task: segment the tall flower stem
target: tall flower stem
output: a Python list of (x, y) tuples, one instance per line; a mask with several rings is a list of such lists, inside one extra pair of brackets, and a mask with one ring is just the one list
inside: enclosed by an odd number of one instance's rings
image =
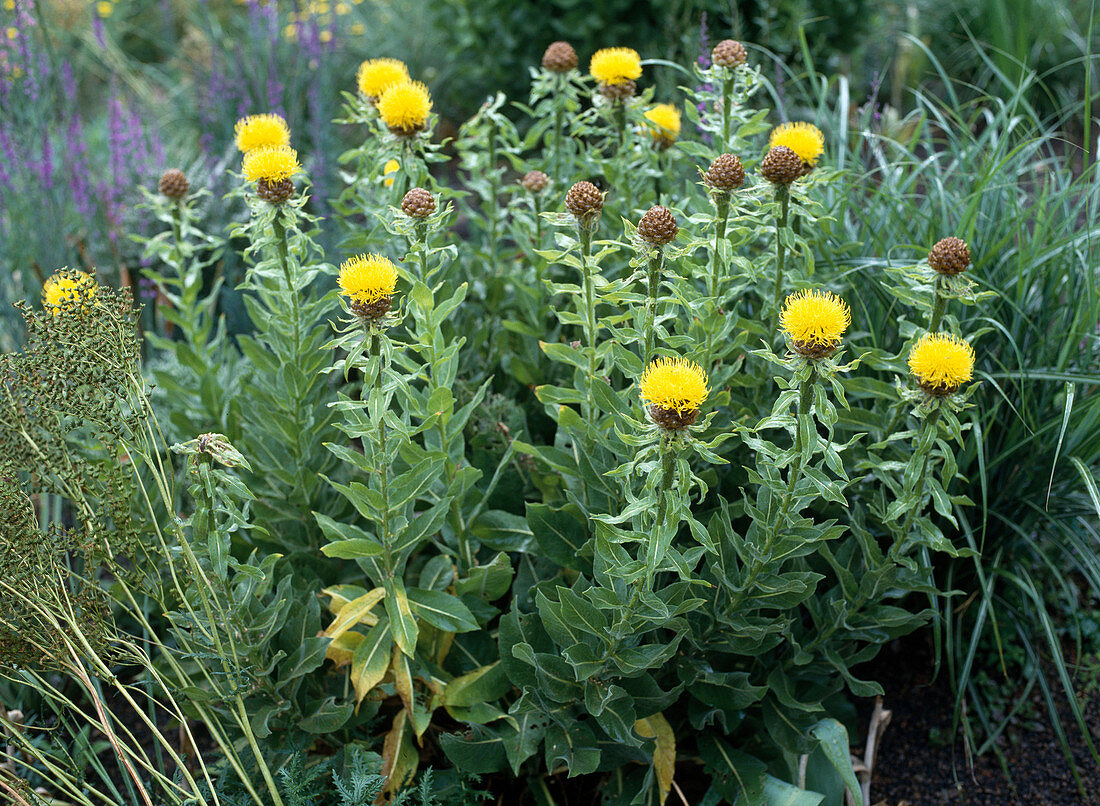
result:
[(776, 266), (772, 331), (773, 339), (778, 329), (780, 308), (782, 295), (785, 265), (785, 248), (783, 242), (783, 233), (788, 224), (789, 202), (789, 189), (786, 185), (778, 184), (775, 190), (777, 200), (779, 204), (779, 213), (776, 219), (775, 229), (776, 241)]
[(623, 99), (616, 99), (613, 103), (613, 117), (617, 135), (618, 150), (621, 153), (625, 147), (626, 141), (626, 107)]
[(561, 158), (564, 135), (565, 95), (566, 77), (560, 73), (556, 76), (555, 99), (555, 116), (553, 132), (552, 152), (553, 180), (560, 181), (562, 175)]
[(384, 392), (386, 368), (386, 351), (381, 349), (382, 333), (373, 327), (368, 331), (371, 341), (370, 354), (375, 363), (374, 393), (377, 397), (378, 420), (376, 424), (377, 466), (376, 470), (379, 474), (380, 495), (383, 500), (380, 514), (384, 572), (392, 579), (394, 571), (389, 515), (389, 466), (386, 459), (387, 441), (387, 431), (385, 417), (387, 407)]
[(792, 497), (803, 468), (802, 453), (804, 447), (802, 438), (803, 432), (802, 424), (805, 417), (809, 416), (814, 384), (816, 377), (816, 364), (811, 363), (809, 376), (801, 382), (796, 418), (796, 430), (794, 444), (794, 454), (792, 468), (789, 475), (787, 488), (780, 509), (780, 519), (785, 518), (791, 502)]
[(947, 299), (942, 293), (942, 275), (937, 274), (933, 284), (934, 299), (934, 303), (928, 327), (928, 332), (933, 333), (938, 332), (939, 327), (946, 309)]
[[(720, 245), (724, 241), (727, 227), (730, 203), (728, 193), (716, 194), (715, 201), (717, 210), (714, 246), (710, 256), (710, 273), (708, 277), (708, 294), (713, 305), (720, 311), (722, 307), (723, 300), (719, 298), (722, 273), (724, 268), (720, 253)], [(705, 340), (705, 365), (710, 366), (714, 339), (713, 328), (707, 328)]]
[(733, 77), (731, 76), (723, 80), (722, 101), (722, 151), (725, 152), (729, 150), (730, 136), (731, 112), (731, 108), (733, 81)]
[(299, 353), (301, 345), (300, 340), (300, 313), (298, 292), (292, 277), (290, 265), (288, 240), (286, 228), (280, 217), (282, 210), (276, 210), (273, 225), (275, 237), (275, 243), (279, 260), (285, 279), (288, 293), (291, 298), (295, 357)]
[[(914, 484), (913, 490), (916, 495), (917, 505), (913, 506), (908, 512), (900, 533), (903, 539), (908, 535), (912, 522), (918, 511), (919, 505), (923, 498), (923, 493), (931, 451), (931, 446), (924, 453), (920, 472)], [(923, 441), (923, 435), (929, 430), (937, 429), (941, 411), (938, 405), (925, 418), (917, 439), (918, 443)]]
[(641, 357), (644, 365), (654, 359), (656, 315), (659, 299), (661, 278), (665, 259), (664, 250), (659, 248), (650, 258), (648, 269), (646, 311), (644, 335), (644, 352)]
[(586, 388), (586, 407), (584, 412), (586, 421), (591, 422), (591, 417), (595, 409), (592, 389), (596, 375), (596, 348), (597, 328), (595, 310), (596, 309), (593, 272), (590, 262), (591, 244), (594, 231), (582, 225), (580, 229), (581, 259), (584, 288), (584, 306), (586, 350), (589, 364)]
[[(540, 249), (542, 245), (542, 223), (541, 219), (542, 205), (540, 195), (536, 193), (533, 196), (532, 200), (535, 216), (535, 234), (533, 244), (533, 252)], [(531, 254), (535, 264), (536, 278), (536, 288), (538, 293), (542, 293), (544, 270), (545, 272), (545, 261), (536, 254)]]
[(495, 275), (498, 269), (497, 222), (497, 202), (499, 195), (499, 191), (497, 183), (497, 128), (496, 121), (491, 122), (488, 138), (488, 176), (490, 187), (490, 193), (488, 201), (487, 219), (490, 254), (491, 272)]

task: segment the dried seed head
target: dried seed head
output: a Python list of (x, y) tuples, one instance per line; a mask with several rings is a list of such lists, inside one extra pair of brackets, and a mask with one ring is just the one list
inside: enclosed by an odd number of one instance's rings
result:
[(741, 161), (736, 155), (725, 153), (718, 156), (704, 174), (704, 182), (712, 189), (718, 191), (731, 191), (741, 186), (745, 179), (745, 172)]
[(563, 73), (576, 69), (578, 65), (578, 58), (574, 48), (566, 41), (557, 41), (552, 43), (546, 48), (541, 61), (542, 67), (552, 72)]
[(604, 97), (613, 102), (621, 101), (634, 96), (636, 92), (636, 83), (632, 80), (627, 80), (620, 83), (612, 84), (599, 84), (599, 91)]
[(537, 193), (545, 189), (549, 185), (550, 180), (547, 174), (537, 170), (533, 170), (526, 173), (521, 181), (521, 185), (528, 191), (532, 193)]
[(158, 184), (158, 189), (160, 193), (166, 197), (174, 199), (179, 199), (184, 197), (188, 193), (190, 185), (184, 173), (178, 169), (168, 169), (162, 175)]
[(713, 64), (723, 67), (732, 68), (745, 64), (747, 60), (747, 52), (743, 45), (738, 41), (726, 39), (720, 42), (713, 48), (711, 56)]
[(801, 158), (792, 150), (785, 146), (776, 146), (769, 149), (760, 166), (760, 173), (768, 181), (778, 185), (787, 185), (804, 175), (804, 164)]
[(672, 213), (665, 207), (658, 205), (653, 207), (644, 214), (638, 224), (637, 231), (640, 238), (651, 246), (662, 247), (673, 241), (678, 233), (678, 226)]
[(262, 178), (257, 181), (257, 194), (260, 198), (269, 203), (275, 205), (281, 204), (287, 201), (294, 193), (294, 187), (293, 182), (289, 179), (284, 179), (270, 180)]
[(928, 256), (928, 263), (938, 273), (948, 275), (955, 275), (964, 271), (969, 267), (971, 260), (971, 255), (967, 244), (961, 239), (954, 237), (947, 237), (937, 242), (933, 247)]
[(582, 181), (573, 185), (567, 193), (565, 199), (565, 205), (568, 211), (575, 217), (579, 224), (590, 230), (595, 227), (601, 215), (604, 199), (603, 194), (593, 183), (586, 181)]
[(406, 216), (417, 219), (427, 218), (436, 210), (436, 204), (435, 199), (429, 191), (423, 188), (416, 187), (409, 190), (404, 197), (401, 204), (401, 209)]

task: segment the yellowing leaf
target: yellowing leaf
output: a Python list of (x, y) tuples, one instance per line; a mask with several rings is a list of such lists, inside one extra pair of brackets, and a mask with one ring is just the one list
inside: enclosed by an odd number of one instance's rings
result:
[(358, 644), (352, 659), (351, 680), (357, 694), (357, 703), (361, 703), (364, 698), (384, 677), (388, 668), (392, 643), (392, 637), (387, 623), (381, 623), (374, 626), (364, 639)]
[(642, 737), (655, 739), (653, 763), (658, 783), (661, 804), (664, 803), (671, 789), (675, 771), (676, 752), (674, 732), (662, 713), (658, 713), (635, 722), (634, 730)]
[(322, 634), (333, 639), (337, 638), (360, 622), (365, 623), (372, 627), (378, 624), (378, 618), (369, 611), (385, 597), (384, 588), (375, 588), (375, 589), (349, 602), (342, 607), (334, 620)]
[(333, 615), (337, 615), (344, 605), (368, 592), (366, 589), (357, 585), (340, 584), (323, 589), (321, 593), (330, 597), (328, 608)]
[(419, 760), (419, 755), (413, 741), (406, 710), (402, 709), (395, 717), (391, 729), (387, 734), (384, 741), (382, 774), (386, 779), (384, 791), (388, 794), (393, 794), (412, 780), (415, 775)]
[(352, 662), (354, 652), (364, 637), (362, 633), (349, 630), (337, 638), (331, 641), (326, 650), (326, 659), (334, 661), (335, 668), (339, 669)]

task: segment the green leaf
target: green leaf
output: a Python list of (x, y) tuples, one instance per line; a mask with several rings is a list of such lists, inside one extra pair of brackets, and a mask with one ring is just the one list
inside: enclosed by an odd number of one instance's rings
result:
[(398, 579), (385, 579), (385, 606), (389, 617), (394, 638), (401, 651), (409, 657), (415, 657), (415, 649), (419, 631), (416, 621), (411, 611), (409, 599), (403, 582)]
[(457, 768), (467, 773), (480, 774), (487, 774), (499, 771), (505, 767), (507, 760), (502, 737), (490, 728), (482, 725), (474, 725), (464, 734), (443, 734), (439, 737), (440, 745), (447, 756)]
[(334, 696), (329, 696), (322, 701), (311, 714), (309, 708), (304, 709), (308, 715), (302, 718), (297, 724), (300, 729), (309, 733), (320, 735), (330, 734), (340, 729), (351, 716), (355, 707), (350, 703), (337, 704)]
[(561, 764), (567, 768), (569, 777), (591, 773), (597, 769), (601, 754), (592, 730), (585, 725), (574, 721), (569, 723), (569, 730), (556, 723), (550, 724), (545, 731), (545, 758), (547, 769), (553, 773)]
[(474, 631), (480, 627), (468, 607), (456, 597), (445, 592), (415, 588), (408, 590), (408, 605), (414, 614), (433, 626), (446, 631), (459, 633)]
[(819, 806), (825, 797), (819, 793), (802, 790), (795, 786), (768, 775), (764, 775), (764, 794), (766, 806)]
[(487, 602), (492, 602), (507, 593), (510, 588), (514, 573), (513, 568), (506, 553), (500, 552), (487, 564), (475, 566), (469, 569), (467, 577), (455, 582), (455, 592), (460, 595), (467, 594), (475, 595)]
[(810, 733), (820, 741), (819, 747), (844, 781), (845, 785), (857, 801), (862, 798), (862, 789), (851, 763), (850, 744), (846, 729), (838, 720), (831, 718), (824, 718), (810, 728)]
[(352, 655), (351, 670), (351, 681), (356, 692), (357, 702), (362, 702), (369, 692), (381, 682), (389, 667), (393, 642), (389, 622), (383, 621), (375, 625), (358, 645)]
[(582, 560), (582, 548), (588, 539), (587, 525), (579, 510), (571, 505), (560, 509), (555, 509), (543, 504), (527, 503), (526, 508), (527, 523), (540, 549), (540, 553), (562, 567), (583, 570), (588, 564)]
[(454, 679), (447, 684), (443, 692), (443, 704), (448, 707), (469, 707), (477, 704), (494, 702), (512, 690), (512, 685), (503, 667), (499, 661), (493, 664), (482, 667)]

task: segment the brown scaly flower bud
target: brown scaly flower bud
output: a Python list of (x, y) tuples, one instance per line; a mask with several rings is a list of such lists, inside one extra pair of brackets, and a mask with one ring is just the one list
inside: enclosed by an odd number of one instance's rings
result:
[(971, 260), (971, 255), (967, 244), (961, 239), (954, 237), (947, 237), (937, 242), (933, 247), (928, 256), (928, 264), (938, 273), (946, 275), (955, 275), (964, 271), (969, 267)]
[(385, 296), (371, 302), (362, 302), (358, 300), (352, 300), (349, 304), (350, 310), (356, 315), (365, 320), (372, 322), (376, 322), (382, 319), (391, 309), (392, 304), (391, 297)]
[(695, 423), (700, 413), (698, 408), (683, 411), (679, 411), (675, 409), (665, 408), (655, 405), (651, 405), (646, 408), (651, 421), (667, 431), (676, 431), (681, 430)]
[(723, 67), (732, 68), (745, 64), (747, 60), (747, 52), (743, 45), (738, 41), (726, 39), (720, 42), (713, 48), (711, 56), (713, 64)]
[(262, 178), (257, 181), (257, 195), (262, 199), (273, 205), (277, 204), (281, 204), (288, 200), (294, 193), (294, 187), (293, 183), (290, 179), (272, 180)]
[(741, 186), (745, 180), (745, 172), (741, 160), (735, 155), (725, 152), (716, 158), (704, 175), (704, 183), (714, 191), (727, 192), (733, 190)]
[(544, 52), (541, 63), (543, 68), (556, 73), (564, 73), (577, 68), (578, 64), (578, 58), (574, 48), (566, 41), (557, 41), (550, 44)]
[(670, 210), (657, 204), (644, 214), (638, 224), (637, 231), (640, 238), (649, 245), (657, 247), (663, 247), (674, 240), (678, 232), (678, 226)]
[(602, 211), (604, 198), (602, 193), (593, 183), (586, 181), (582, 181), (573, 185), (567, 193), (565, 199), (565, 206), (582, 227), (593, 229), (598, 222)]
[(636, 83), (632, 80), (628, 80), (621, 83), (615, 84), (599, 84), (599, 92), (610, 101), (615, 102), (624, 100), (633, 97), (636, 92)]
[(435, 199), (429, 191), (423, 188), (416, 187), (409, 190), (404, 197), (401, 204), (401, 209), (406, 216), (417, 219), (427, 218), (436, 210), (436, 204)]
[(184, 173), (178, 169), (168, 169), (162, 175), (158, 184), (158, 189), (160, 193), (166, 197), (174, 199), (179, 199), (184, 197), (188, 193), (190, 185)]
[(550, 181), (549, 177), (543, 172), (537, 170), (533, 170), (526, 173), (521, 181), (521, 185), (528, 191), (532, 193), (537, 193), (543, 190), (549, 185)]
[(785, 146), (774, 146), (768, 150), (760, 166), (760, 174), (768, 181), (778, 185), (787, 185), (799, 178), (803, 175), (804, 164), (800, 157), (792, 150)]

